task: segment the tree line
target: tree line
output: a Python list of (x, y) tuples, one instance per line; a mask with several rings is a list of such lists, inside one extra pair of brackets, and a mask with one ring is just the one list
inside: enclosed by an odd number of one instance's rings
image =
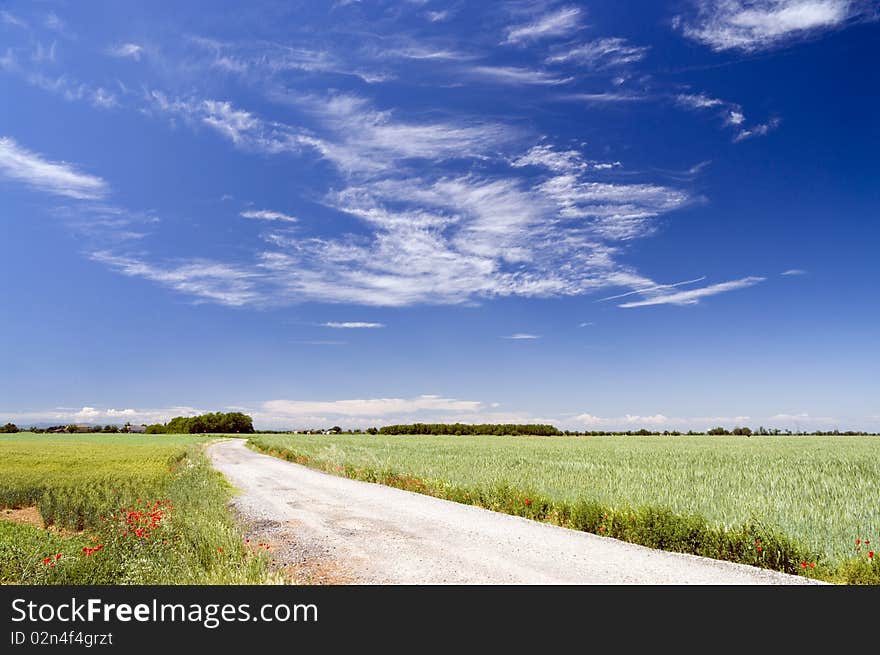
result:
[[(421, 434), (436, 435), (519, 435), (552, 436), (562, 435), (563, 433), (552, 425), (540, 424), (464, 424), (460, 423), (448, 424), (437, 423), (437, 424), (415, 423), (384, 426), (376, 430), (379, 434), (402, 435), (417, 435)], [(370, 433), (376, 428), (372, 428), (366, 431)]]
[[(338, 434), (344, 432), (352, 434), (427, 435), (486, 435), (585, 436), (670, 436), (729, 435), (744, 436), (759, 435), (832, 436), (880, 436), (876, 433), (864, 431), (817, 430), (813, 432), (760, 428), (736, 427), (732, 428), (714, 427), (705, 431), (682, 431), (673, 430), (653, 431), (645, 429), (620, 431), (561, 431), (552, 425), (540, 424), (435, 424), (416, 423), (348, 430), (344, 430), (338, 426), (327, 429), (297, 430), (303, 434)], [(146, 434), (248, 433), (287, 434), (291, 430), (254, 430), (251, 416), (238, 412), (226, 413), (216, 412), (193, 417), (175, 417), (165, 424), (159, 423), (146, 426)], [(22, 431), (42, 433), (63, 431), (73, 433), (80, 431), (77, 425), (61, 425), (44, 428), (31, 427), (23, 430), (13, 423), (9, 422), (0, 426), (0, 433), (16, 433)], [(92, 432), (114, 433), (131, 431), (130, 423), (120, 427), (113, 425), (95, 425)]]

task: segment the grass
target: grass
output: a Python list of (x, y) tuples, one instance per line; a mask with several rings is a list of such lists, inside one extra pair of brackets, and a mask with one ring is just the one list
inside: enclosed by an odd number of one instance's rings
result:
[(880, 478), (880, 437), (546, 437), (339, 435), (254, 435), (249, 441), (258, 449), (334, 473), (387, 484), (671, 550), (689, 552), (791, 572), (805, 573), (836, 581), (880, 583), (880, 557), (868, 560), (869, 545), (856, 550), (855, 539), (880, 541), (880, 505), (877, 501), (877, 482)]
[(181, 435), (35, 435), (22, 433), (0, 437), (0, 508), (36, 506), (46, 524), (43, 528), (0, 520), (0, 584), (255, 584), (267, 581), (266, 557), (250, 551), (225, 506), (232, 491), (221, 475), (212, 469), (202, 451), (204, 438)]

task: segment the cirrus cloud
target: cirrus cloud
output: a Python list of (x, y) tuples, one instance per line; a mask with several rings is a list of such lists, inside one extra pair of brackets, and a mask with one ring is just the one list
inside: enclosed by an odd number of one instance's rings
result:
[(108, 193), (109, 187), (103, 179), (77, 170), (74, 166), (65, 162), (49, 160), (19, 145), (10, 137), (0, 137), (0, 175), (9, 179), (22, 182), (33, 188), (53, 194), (81, 200), (93, 200), (102, 198)]
[(681, 27), (685, 35), (718, 51), (734, 49), (749, 52), (782, 46), (791, 41), (827, 30), (839, 28), (855, 21), (872, 18), (876, 12), (871, 2), (862, 0), (695, 0), (696, 15), (691, 17), (677, 17), (675, 23)]

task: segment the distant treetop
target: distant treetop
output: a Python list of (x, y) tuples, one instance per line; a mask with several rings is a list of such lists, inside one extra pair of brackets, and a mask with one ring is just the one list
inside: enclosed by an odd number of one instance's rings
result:
[(151, 434), (163, 434), (232, 433), (254, 433), (252, 418), (248, 415), (238, 412), (225, 413), (215, 412), (192, 417), (175, 417), (166, 424), (155, 424), (147, 426), (146, 433)]
[(448, 424), (435, 424), (415, 423), (384, 426), (377, 431), (381, 434), (426, 434), (439, 435), (443, 434), (452, 435), (526, 435), (549, 436), (562, 435), (563, 433), (552, 425), (540, 424), (464, 424), (460, 423)]

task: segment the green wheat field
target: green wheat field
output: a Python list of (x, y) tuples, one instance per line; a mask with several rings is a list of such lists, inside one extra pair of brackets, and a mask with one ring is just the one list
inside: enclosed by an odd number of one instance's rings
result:
[(778, 527), (784, 534), (835, 561), (853, 556), (855, 539), (876, 536), (880, 527), (880, 437), (735, 436), (563, 437), (340, 435), (256, 435), (250, 440), (266, 449), (288, 450), (328, 464), (394, 471), (427, 480), (441, 480), (458, 486), (487, 489), (507, 486), (560, 501), (592, 500), (611, 506), (662, 506), (679, 513), (699, 513), (716, 524), (731, 525), (752, 519)]
[(96, 434), (52, 435), (19, 433), (0, 437), (0, 519), (15, 516), (7, 510), (36, 507), (45, 525), (32, 525), (13, 520), (0, 521), (0, 584), (258, 584), (268, 580), (266, 556), (250, 551), (226, 506), (233, 491), (223, 477), (212, 469), (201, 448), (207, 438), (187, 435), (114, 435)]

